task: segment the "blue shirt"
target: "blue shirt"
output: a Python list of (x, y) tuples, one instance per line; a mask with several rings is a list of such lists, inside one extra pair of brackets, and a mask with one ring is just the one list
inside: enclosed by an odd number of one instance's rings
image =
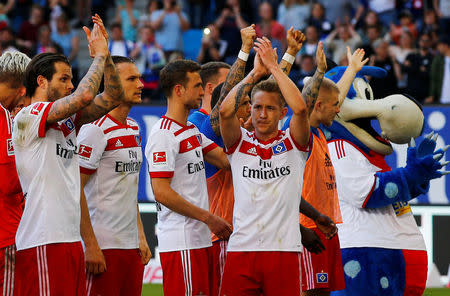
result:
[(188, 121), (192, 123), (200, 130), (200, 128), (202, 125), (204, 121), (208, 117), (208, 113), (203, 109), (200, 109), (195, 111), (188, 117)]
[[(223, 141), (222, 137), (218, 137), (214, 132), (211, 125), (210, 120), (210, 116), (208, 115), (203, 121), (203, 122), (200, 127), (198, 127), (201, 133), (202, 133), (220, 147), (224, 148), (223, 147)], [(212, 165), (207, 162), (205, 162), (205, 166), (206, 178), (209, 178), (215, 174), (219, 169)]]
[[(155, 37), (158, 44), (161, 45), (164, 51), (171, 51), (176, 50), (183, 51), (182, 33), (181, 24), (178, 16), (176, 12), (172, 12), (170, 13), (166, 13), (160, 28), (155, 31)], [(156, 21), (161, 15), (165, 11), (161, 10), (157, 10), (152, 14), (151, 18), (152, 22)], [(186, 14), (181, 13), (183, 18), (187, 20)]]

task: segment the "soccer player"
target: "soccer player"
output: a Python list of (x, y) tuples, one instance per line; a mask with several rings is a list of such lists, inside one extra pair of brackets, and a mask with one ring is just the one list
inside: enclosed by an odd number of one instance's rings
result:
[(200, 75), (202, 80), (204, 91), (205, 92), (202, 100), (202, 104), (199, 110), (194, 111), (188, 118), (188, 121), (194, 124), (198, 128), (200, 129), (202, 123), (206, 117), (210, 114), (212, 105), (211, 106), (211, 102), (212, 94), (216, 86), (224, 82), (230, 70), (230, 66), (223, 62), (209, 62), (201, 66)]
[(210, 295), (209, 280), (209, 263), (211, 240), (211, 232), (215, 233), (220, 239), (227, 239), (231, 233), (231, 225), (221, 218), (212, 214), (208, 210), (208, 199), (204, 166), (204, 159), (217, 167), (223, 168), (229, 166), (226, 156), (214, 143), (199, 132), (195, 125), (187, 122), (189, 111), (199, 107), (204, 93), (200, 73), (200, 65), (192, 61), (181, 60), (169, 63), (161, 71), (160, 76), (161, 86), (168, 100), (168, 106), (166, 114), (155, 124), (150, 133), (145, 152), (148, 162), (153, 192), (157, 202), (158, 216), (158, 244), (163, 272), (163, 287), (165, 295)]
[(113, 56), (112, 59), (117, 69), (125, 95), (124, 102), (104, 116), (92, 123), (83, 126), (77, 138), (79, 145), (79, 155), (81, 178), (81, 233), (85, 246), (85, 256), (87, 273), (87, 295), (141, 295), (144, 266), (150, 260), (151, 254), (146, 239), (137, 204), (137, 196), (139, 173), (142, 162), (141, 140), (137, 123), (127, 116), (132, 106), (141, 103), (141, 94), (143, 85), (140, 79), (141, 75), (133, 61), (127, 57)]
[[(232, 223), (234, 199), (232, 177), (230, 170), (220, 170), (206, 162), (205, 167), (209, 199), (210, 212), (224, 218), (227, 222)], [(211, 102), (215, 102), (211, 115), (206, 118), (201, 126), (200, 131), (219, 146), (223, 148), (223, 141), (220, 134), (219, 117), (219, 108), (226, 96), (233, 87), (244, 78), (244, 74), (246, 65), (246, 57), (241, 55), (235, 62), (224, 84), (219, 86), (214, 90)], [(226, 254), (227, 240), (220, 240), (216, 235), (212, 234), (213, 249), (212, 247), (213, 286), (212, 295), (218, 295), (224, 267), (226, 260)], [(304, 35), (300, 32), (291, 28), (287, 33), (287, 38), (288, 48), (286, 52), (286, 56), (280, 61), (280, 66), (287, 75), (293, 63), (287, 61), (289, 56), (295, 57), (301, 47), (304, 40)], [(251, 126), (251, 122), (247, 121), (250, 116), (250, 99), (248, 95), (241, 100), (236, 115), (243, 126)], [(242, 45), (241, 50), (244, 52), (249, 52), (253, 45), (253, 41), (257, 37), (253, 25), (241, 30)]]
[[(80, 229), (80, 180), (76, 136), (77, 130), (84, 124), (96, 120), (117, 106), (123, 99), (123, 90), (114, 65), (109, 54), (107, 42), (96, 19), (92, 32), (88, 28), (84, 27), (93, 61), (87, 73), (73, 93), (72, 75), (70, 64), (66, 57), (58, 54), (46, 53), (35, 56), (27, 67), (24, 83), (27, 95), (31, 97), (31, 105), (21, 110), (14, 119), (13, 140), (16, 156), (16, 166), (25, 198), (25, 208), (16, 235), (17, 252), (16, 257), (16, 273), (18, 295), (85, 295), (86, 289), (84, 256), (81, 244)], [(105, 91), (97, 96), (98, 89), (103, 76), (105, 80)]]
[(16, 170), (14, 154), (14, 149), (12, 143), (12, 119), (10, 113), (18, 102), (25, 94), (25, 88), (23, 85), (23, 79), (26, 67), (30, 60), (25, 54), (18, 52), (5, 52), (0, 58), (0, 163), (0, 210), (2, 218), (2, 222), (0, 232), (0, 291), (5, 295), (13, 295), (14, 291), (15, 257), (15, 235), (23, 211), (24, 201), (22, 191)]
[[(310, 143), (309, 123), (306, 104), (296, 86), (277, 64), (276, 55), (269, 40), (264, 37), (257, 39), (254, 47), (257, 53), (254, 68), (244, 79), (232, 89), (220, 107), (220, 129), (232, 170), (235, 200), (233, 216), (233, 232), (229, 240), (227, 258), (222, 282), (221, 295), (301, 295), (300, 272), (300, 253), (302, 249), (301, 238), (298, 223), (298, 211), (302, 186), (301, 181)], [(252, 101), (251, 116), (255, 131), (251, 133), (241, 128), (236, 112), (240, 102), (252, 88)], [(290, 128), (284, 132), (278, 129), (279, 121), (286, 115), (287, 109), (284, 105), (284, 99), (293, 111)], [(257, 83), (261, 78), (271, 72), (273, 79)]]

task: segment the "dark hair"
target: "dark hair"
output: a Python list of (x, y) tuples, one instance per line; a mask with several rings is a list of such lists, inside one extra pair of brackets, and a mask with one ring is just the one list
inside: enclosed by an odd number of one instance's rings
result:
[(180, 84), (186, 86), (188, 79), (187, 73), (198, 72), (201, 70), (201, 66), (197, 63), (191, 60), (177, 60), (168, 63), (160, 72), (160, 84), (165, 96), (170, 97), (173, 89), (175, 85)]
[(253, 99), (255, 94), (260, 91), (272, 93), (274, 93), (278, 95), (280, 100), (280, 106), (283, 107), (285, 106), (285, 101), (281, 91), (278, 85), (275, 80), (267, 79), (269, 80), (264, 80), (255, 85), (251, 93), (251, 99)]
[(128, 57), (122, 56), (111, 56), (112, 60), (115, 65), (117, 65), (121, 63), (130, 63), (134, 64), (135, 62), (134, 60)]
[(219, 75), (219, 70), (224, 68), (227, 69), (231, 69), (230, 65), (227, 64), (223, 62), (212, 61), (214, 62), (209, 62), (201, 66), (200, 75), (203, 83), (203, 87), (205, 87), (207, 83), (217, 79), (218, 73)]
[(44, 76), (47, 80), (51, 80), (53, 76), (56, 71), (55, 67), (55, 63), (61, 62), (66, 64), (70, 66), (70, 62), (65, 56), (61, 54), (49, 53), (42, 53), (37, 55), (31, 60), (26, 69), (24, 83), (26, 90), (26, 95), (30, 97), (34, 95), (35, 91), (38, 86), (37, 80), (38, 76)]
[(448, 46), (450, 46), (450, 37), (446, 35), (441, 35), (439, 38), (438, 44), (439, 43), (440, 43), (444, 44)]
[(116, 28), (120, 28), (118, 29), (122, 30), (122, 27), (120, 23), (113, 23), (111, 26), (111, 30), (115, 29)]
[(211, 106), (213, 109), (219, 100), (221, 91), (224, 84), (224, 82), (222, 82), (222, 83), (216, 86), (213, 91), (211, 97)]

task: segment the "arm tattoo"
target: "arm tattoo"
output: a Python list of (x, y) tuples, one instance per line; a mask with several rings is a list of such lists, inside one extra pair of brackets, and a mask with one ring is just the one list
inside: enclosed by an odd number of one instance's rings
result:
[(317, 69), (316, 70), (314, 74), (314, 75), (311, 79), (304, 87), (302, 94), (306, 101), (307, 106), (308, 110), (308, 114), (311, 114), (315, 104), (318, 97), (319, 90), (325, 73), (321, 72)]
[(113, 62), (111, 56), (108, 56), (105, 63), (104, 78), (104, 84), (105, 88), (104, 92), (96, 96), (94, 100), (87, 106), (83, 109), (79, 123), (80, 124), (91, 122), (99, 118), (104, 115), (117, 106), (123, 101), (124, 97), (124, 92), (121, 84), (119, 75)]
[[(281, 69), (285, 74), (289, 76), (290, 71), (292, 67), (292, 65), (283, 59), (282, 59), (279, 64), (279, 65)], [(271, 74), (268, 80), (270, 79), (274, 81), (275, 81), (275, 79), (272, 74)]]
[(81, 110), (92, 101), (92, 99), (96, 94), (102, 79), (105, 61), (105, 57), (96, 57), (92, 63), (87, 73), (80, 82), (78, 87), (72, 94), (57, 100), (53, 104), (47, 118), (47, 124), (55, 123), (56, 122), (69, 117)]
[(210, 120), (211, 125), (214, 132), (217, 136), (220, 136), (219, 113), (219, 108), (221, 104), (225, 98), (234, 86), (238, 84), (244, 78), (246, 62), (238, 58), (233, 65), (229, 72), (221, 90), (220, 96), (218, 101), (211, 111)]
[(255, 77), (254, 79), (254, 74), (251, 74), (251, 78), (252, 78), (250, 83), (242, 83), (237, 90), (235, 97), (235, 101), (234, 112), (237, 112), (242, 100), (252, 89), (255, 86), (256, 82)]

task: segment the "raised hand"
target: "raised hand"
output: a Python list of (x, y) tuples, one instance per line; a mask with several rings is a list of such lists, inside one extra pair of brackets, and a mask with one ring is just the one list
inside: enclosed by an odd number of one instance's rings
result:
[(356, 71), (354, 72), (359, 72), (366, 63), (369, 62), (369, 58), (364, 59), (365, 52), (364, 49), (359, 48), (355, 50), (356, 51), (352, 54), (351, 55), (350, 47), (347, 46), (347, 56), (348, 62), (350, 67)]
[(292, 26), (287, 32), (286, 38), (287, 42), (288, 49), (287, 50), (288, 53), (294, 56), (299, 52), (302, 47), (303, 43), (304, 42), (306, 38), (304, 34), (300, 31), (298, 30), (294, 30)]
[(267, 69), (271, 70), (277, 67), (278, 66), (277, 61), (276, 49), (273, 49), (271, 43), (269, 39), (265, 37), (261, 37), (263, 38), (257, 38), (255, 44), (254, 49), (257, 53), (261, 59), (262, 62)]
[(242, 46), (241, 48), (245, 53), (249, 53), (251, 50), (253, 46), (254, 41), (256, 37), (255, 25), (253, 24), (249, 26), (240, 30), (241, 38), (242, 42)]
[(93, 23), (98, 25), (101, 33), (102, 33), (108, 43), (109, 37), (109, 36), (103, 22), (101, 18), (98, 14), (95, 14), (92, 18)]
[(85, 31), (89, 44), (89, 49), (90, 55), (91, 57), (100, 56), (107, 56), (109, 53), (107, 42), (104, 36), (100, 31), (100, 29), (99, 25), (95, 24), (94, 25), (92, 32), (88, 28), (84, 26), (83, 29)]
[(316, 59), (317, 67), (320, 72), (325, 73), (327, 69), (327, 65), (326, 58), (323, 48), (323, 43), (321, 40), (318, 44), (316, 51)]
[(270, 72), (264, 64), (261, 59), (261, 58), (258, 53), (255, 55), (254, 64), (254, 71), (260, 75), (261, 76), (265, 76), (270, 74)]

